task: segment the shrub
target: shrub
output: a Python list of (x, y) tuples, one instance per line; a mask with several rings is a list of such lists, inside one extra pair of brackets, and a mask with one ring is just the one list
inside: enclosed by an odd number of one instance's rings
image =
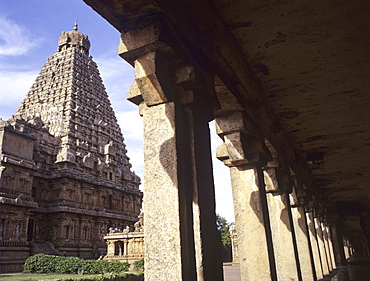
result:
[(143, 258), (139, 260), (138, 260), (133, 263), (134, 265), (134, 270), (138, 272), (144, 272), (144, 258)]
[(118, 273), (120, 274), (114, 273), (107, 273), (107, 274), (92, 276), (94, 277), (84, 277), (61, 279), (64, 281), (144, 281), (144, 276), (143, 274), (139, 275), (123, 273)]
[(24, 265), (24, 272), (27, 273), (77, 273), (82, 270), (87, 274), (88, 273), (96, 274), (99, 273), (111, 273), (109, 272), (118, 273), (127, 271), (130, 265), (126, 262), (122, 263), (118, 261), (113, 262), (102, 260), (85, 260), (75, 257), (67, 257), (47, 255), (42, 254), (38, 254), (28, 258)]
[(78, 273), (78, 270), (81, 268), (84, 261), (84, 260), (81, 259), (76, 257), (57, 257), (60, 258), (56, 260), (55, 271), (57, 273)]
[(48, 273), (55, 272), (56, 268), (55, 267), (57, 256), (53, 256), (41, 254), (37, 254), (37, 255), (32, 256), (27, 259), (24, 265), (24, 272), (27, 273)]

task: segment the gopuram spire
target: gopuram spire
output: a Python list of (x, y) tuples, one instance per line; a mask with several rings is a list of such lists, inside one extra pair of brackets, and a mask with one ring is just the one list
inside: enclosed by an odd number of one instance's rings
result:
[(67, 32), (63, 31), (58, 41), (58, 48), (54, 55), (50, 56), (41, 70), (30, 90), (18, 109), (16, 117), (47, 129), (50, 134), (60, 138), (60, 146), (55, 162), (70, 162), (79, 167), (87, 167), (92, 168), (96, 165), (99, 170), (104, 170), (105, 166), (115, 167), (111, 173), (122, 174), (130, 170), (129, 158), (127, 156), (123, 137), (104, 86), (97, 66), (89, 54), (90, 42), (87, 36), (77, 31), (78, 27), (76, 22), (73, 30)]

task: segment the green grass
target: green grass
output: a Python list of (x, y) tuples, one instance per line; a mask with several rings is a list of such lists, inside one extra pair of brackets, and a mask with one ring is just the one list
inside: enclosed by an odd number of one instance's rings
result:
[(0, 275), (0, 280), (3, 281), (52, 281), (65, 278), (80, 277), (89, 277), (96, 276), (96, 274), (86, 274), (82, 275), (74, 274), (59, 274), (53, 273), (47, 274), (27, 273), (22, 273), (20, 274), (8, 275), (6, 274)]

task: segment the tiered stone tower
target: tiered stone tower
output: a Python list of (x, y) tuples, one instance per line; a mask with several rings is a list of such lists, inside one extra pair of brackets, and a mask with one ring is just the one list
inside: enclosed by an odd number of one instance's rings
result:
[(77, 24), (73, 31), (63, 32), (58, 41), (59, 46), (57, 52), (48, 58), (45, 64), (31, 89), (19, 108), (16, 116), (31, 122), (36, 119), (40, 120), (43, 128), (47, 128), (51, 134), (61, 139), (61, 146), (57, 156), (57, 163), (68, 162), (89, 172), (93, 168), (94, 162), (98, 161), (96, 172), (107, 172), (111, 178), (116, 175), (123, 175), (130, 167), (122, 135), (103, 84), (96, 64), (89, 55), (90, 43), (87, 36), (77, 31)]
[(102, 239), (111, 227), (121, 229), (134, 224), (140, 211), (143, 193), (139, 191), (140, 178), (130, 171), (130, 164), (127, 156), (123, 137), (103, 84), (96, 64), (89, 55), (90, 43), (87, 36), (79, 32), (76, 23), (73, 31), (62, 33), (58, 41), (58, 50), (49, 57), (16, 114), (8, 121), (0, 121), (1, 164), (0, 168), (1, 232), (1, 260), (3, 271), (17, 270), (26, 257), (31, 245), (31, 253), (44, 252), (51, 252), (88, 258), (96, 258), (105, 253), (105, 243)]

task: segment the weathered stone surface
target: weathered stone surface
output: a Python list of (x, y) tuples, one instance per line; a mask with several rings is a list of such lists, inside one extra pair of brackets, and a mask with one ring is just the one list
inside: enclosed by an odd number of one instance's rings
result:
[[(236, 225), (238, 235), (239, 257), (242, 280), (270, 280), (270, 269), (266, 237), (264, 226), (263, 212), (260, 199), (259, 188), (257, 184), (257, 173), (255, 168), (244, 165), (244, 166), (230, 168), (230, 175), (232, 183), (232, 187)], [(243, 214), (249, 214), (247, 217)]]
[(267, 193), (266, 196), (272, 232), (272, 237), (278, 280), (298, 280), (298, 275), (296, 261), (294, 253), (295, 251), (293, 244), (292, 231), (289, 213), (290, 205), (287, 196), (287, 192), (283, 189), (279, 191), (279, 182), (273, 172), (272, 176), (268, 172), (269, 169), (275, 171), (275, 168), (267, 168), (264, 172), (264, 177), (267, 188), (267, 190), (271, 190), (276, 192)]
[(230, 233), (231, 244), (232, 248), (232, 262), (233, 266), (240, 266), (239, 253), (238, 247), (239, 249), (239, 243), (237, 235), (236, 226), (234, 225), (230, 225), (229, 229)]
[(303, 281), (315, 281), (314, 277), (312, 264), (313, 262), (310, 255), (310, 249), (311, 245), (309, 243), (309, 234), (307, 231), (307, 227), (305, 214), (303, 206), (295, 206), (291, 208), (294, 227), (295, 237), (296, 237), (298, 253), (302, 278)]
[(226, 134), (229, 134), (235, 132), (246, 131), (246, 125), (244, 121), (243, 111), (236, 111), (231, 114), (222, 116), (222, 118), (217, 118), (216, 121), (216, 133), (221, 137)]
[(318, 247), (320, 255), (321, 264), (323, 272), (324, 275), (328, 274), (330, 270), (329, 267), (325, 245), (325, 243), (320, 220), (318, 217), (315, 217), (314, 220), (314, 227), (315, 225), (317, 239)]
[(321, 263), (320, 250), (317, 237), (314, 219), (312, 212), (306, 212), (306, 215), (309, 233), (310, 242), (313, 255), (314, 265), (317, 279), (323, 278), (324, 274), (322, 265)]
[(330, 261), (333, 268), (334, 269), (336, 268), (336, 264), (334, 252), (333, 242), (332, 242), (331, 227), (330, 225), (326, 225), (325, 227), (326, 233), (326, 238), (328, 242), (329, 256)]
[(144, 258), (144, 225), (143, 212), (142, 210), (138, 217), (139, 219), (134, 225), (134, 227), (127, 226), (123, 230), (114, 228), (110, 228), (108, 234), (104, 238), (107, 244), (107, 253), (103, 259), (107, 260), (125, 262), (132, 264), (136, 261), (140, 259)]
[(288, 212), (289, 205), (287, 201), (286, 194), (278, 194), (268, 193), (266, 194), (271, 225), (274, 254), (276, 261), (276, 267), (278, 280), (298, 280), (298, 276), (293, 244), (292, 235), (292, 230), (290, 225)]
[[(146, 200), (144, 217), (145, 221), (145, 239), (150, 242), (145, 243), (145, 262), (147, 267), (146, 274), (148, 280), (160, 280), (164, 276), (169, 280), (182, 280), (182, 264), (176, 261), (181, 260), (181, 252), (182, 244), (180, 232), (180, 227), (181, 223), (178, 213), (180, 208), (178, 184), (178, 163), (176, 154), (175, 114), (175, 106), (172, 102), (159, 105), (145, 108), (143, 113), (144, 123), (144, 157), (145, 162), (144, 171), (144, 179)], [(156, 134), (158, 137), (154, 139), (149, 136)], [(166, 255), (161, 254), (162, 250)]]
[[(215, 264), (221, 265), (220, 253), (220, 244), (214, 241), (217, 234), (215, 222), (214, 201), (210, 201), (207, 196), (213, 187), (212, 183), (209, 179), (211, 175), (210, 157), (209, 153), (210, 149), (208, 140), (208, 158), (203, 160), (203, 165), (196, 164), (194, 158), (199, 159), (207, 152), (204, 148), (204, 137), (198, 136), (197, 125), (193, 125), (188, 110), (174, 103), (166, 103), (143, 108), (144, 124), (144, 132), (148, 139), (144, 137), (144, 148), (145, 170), (144, 174), (146, 203), (145, 208), (145, 235), (146, 279), (151, 280), (158, 280), (166, 276), (167, 280), (222, 280), (222, 271), (215, 270)], [(155, 132), (161, 136), (154, 139), (149, 137)], [(194, 178), (187, 178), (185, 171), (190, 172)], [(165, 256), (161, 255), (159, 251), (167, 252)], [(166, 217), (166, 219), (157, 220), (161, 217)], [(169, 199), (164, 201), (159, 198)], [(208, 255), (208, 260), (204, 258)]]
[(27, 160), (31, 160), (32, 162), (33, 150), (35, 141), (35, 137), (29, 134), (14, 129), (10, 127), (1, 127), (1, 153), (7, 154)]

